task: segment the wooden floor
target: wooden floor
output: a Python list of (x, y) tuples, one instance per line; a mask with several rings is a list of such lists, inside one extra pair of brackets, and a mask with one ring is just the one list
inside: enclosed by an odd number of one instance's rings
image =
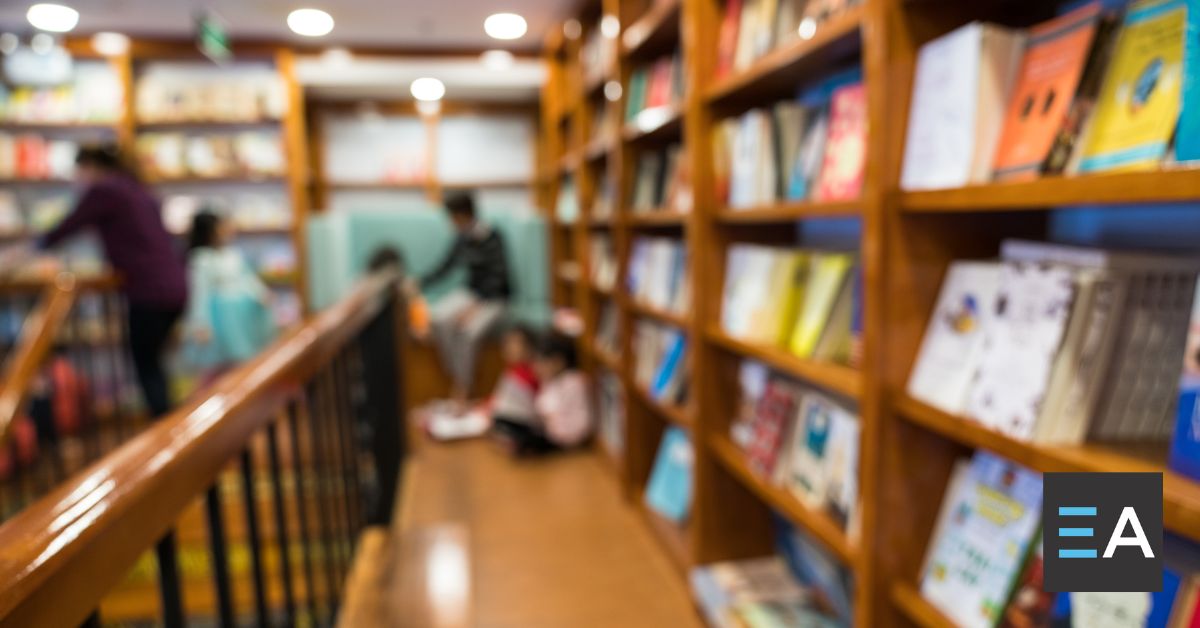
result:
[[(532, 461), (510, 459), (484, 440), (447, 445), (420, 443), (407, 470), (398, 537), (409, 550), (401, 552), (397, 575), (410, 586), (395, 597), (413, 600), (413, 579), (454, 599), (469, 599), (464, 608), (440, 611), (452, 621), (427, 620), (426, 625), (464, 625), (485, 628), (592, 627), (687, 627), (700, 625), (682, 578), (633, 509), (621, 499), (612, 473), (595, 453), (573, 454)], [(468, 572), (470, 583), (436, 582), (439, 577), (429, 572), (430, 552), (413, 551), (420, 538), (442, 543), (441, 559), (449, 558), (450, 574)], [(424, 625), (413, 621), (415, 608), (399, 611), (410, 619), (404, 625)], [(456, 544), (467, 551), (444, 551)]]

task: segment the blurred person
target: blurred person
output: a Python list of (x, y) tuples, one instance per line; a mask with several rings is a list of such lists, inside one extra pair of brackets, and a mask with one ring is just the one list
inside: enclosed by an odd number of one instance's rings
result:
[(540, 383), (534, 404), (536, 415), (533, 422), (525, 423), (499, 418), (495, 422), (494, 429), (501, 440), (506, 441), (517, 456), (537, 455), (575, 447), (584, 443), (591, 434), (593, 423), (586, 376), (579, 368), (575, 339), (557, 332), (550, 332), (539, 340), (534, 361), (534, 369)]
[(432, 273), (422, 280), (422, 285), (427, 286), (441, 280), (460, 264), (466, 265), (468, 285), (447, 295), (431, 307), (431, 328), (443, 362), (452, 377), (452, 400), (460, 405), (467, 400), (473, 385), (478, 352), (483, 341), (504, 316), (511, 293), (507, 255), (503, 239), (498, 230), (477, 218), (473, 197), (467, 192), (447, 198), (446, 209), (457, 233), (454, 244)]
[[(80, 147), (76, 159), (75, 178), (80, 190), (75, 207), (61, 222), (37, 240), (33, 248), (45, 252), (64, 240), (85, 230), (97, 232), (108, 262), (120, 277), (120, 288), (127, 300), (127, 338), (140, 388), (152, 419), (165, 415), (171, 407), (163, 354), (174, 327), (185, 307), (188, 295), (185, 265), (162, 221), (159, 201), (114, 145)], [(0, 262), (0, 268), (10, 270), (33, 252), (26, 249), (9, 251)]]
[(189, 239), (187, 268), (191, 293), (184, 321), (186, 357), (196, 366), (211, 369), (204, 381), (209, 381), (230, 367), (255, 356), (275, 337), (276, 331), (270, 310), (271, 292), (234, 244), (236, 229), (231, 219), (207, 210), (194, 215)]
[(418, 339), (425, 339), (429, 334), (430, 324), (428, 304), (420, 291), (420, 286), (407, 275), (407, 268), (404, 256), (398, 249), (386, 245), (378, 248), (373, 252), (368, 261), (368, 272), (376, 272), (390, 267), (398, 271), (402, 278), (402, 289), (408, 308), (408, 323), (410, 332)]

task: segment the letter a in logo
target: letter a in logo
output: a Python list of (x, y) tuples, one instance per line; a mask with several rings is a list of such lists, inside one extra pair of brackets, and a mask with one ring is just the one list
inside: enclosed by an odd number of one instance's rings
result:
[[(1123, 509), (1103, 555), (1104, 558), (1111, 558), (1118, 546), (1135, 546), (1140, 547), (1145, 558), (1154, 558), (1154, 553), (1146, 536), (1134, 508), (1128, 506)], [(1133, 537), (1124, 537), (1123, 533), (1127, 525), (1132, 527)]]

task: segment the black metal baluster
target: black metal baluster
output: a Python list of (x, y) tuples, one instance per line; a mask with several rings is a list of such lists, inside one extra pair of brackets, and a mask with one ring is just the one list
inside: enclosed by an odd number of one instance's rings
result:
[(158, 568), (160, 598), (164, 625), (169, 628), (185, 627), (185, 622), (181, 586), (178, 570), (175, 536), (173, 531), (169, 531), (155, 546)]
[(99, 610), (94, 611), (81, 623), (80, 628), (102, 628), (103, 626)]
[(404, 426), (404, 387), (400, 359), (403, 335), (398, 333), (404, 312), (399, 299), (393, 297), (378, 315), (368, 324), (359, 337), (359, 348), (364, 366), (363, 374), (366, 396), (364, 410), (372, 429), (372, 454), (379, 484), (378, 500), (372, 506), (369, 518), (370, 525), (390, 525), (393, 513), (402, 470), (401, 463), (404, 454), (406, 437)]
[(341, 442), (348, 466), (347, 482), (350, 489), (348, 497), (353, 532), (357, 535), (363, 529), (363, 503), (361, 489), (357, 434), (358, 419), (356, 409), (352, 401), (350, 388), (352, 382), (349, 372), (349, 355), (343, 354), (338, 362), (338, 388), (343, 417), (339, 424), (342, 436)]
[(324, 428), (326, 435), (326, 446), (330, 462), (329, 466), (331, 486), (330, 495), (335, 527), (334, 543), (337, 550), (337, 558), (340, 569), (338, 583), (342, 584), (349, 570), (351, 538), (352, 531), (349, 519), (348, 505), (345, 499), (349, 489), (346, 483), (346, 470), (339, 432), (340, 411), (336, 386), (335, 363), (331, 362), (326, 368), (322, 381), (324, 387), (326, 408)]
[(269, 626), (269, 621), (262, 552), (257, 512), (257, 502), (255, 497), (253, 460), (248, 446), (241, 452), (241, 474), (247, 534), (247, 542), (250, 555), (255, 601), (255, 608), (258, 626), (263, 627)]
[(221, 626), (229, 628), (235, 627), (232, 591), (228, 563), (228, 549), (220, 500), (220, 480), (219, 475), (217, 481), (206, 491), (205, 502), (208, 530), (209, 534), (213, 577), (217, 600), (218, 619)]
[(327, 466), (324, 454), (325, 450), (321, 427), (322, 417), (325, 413), (322, 401), (323, 395), (318, 384), (312, 383), (308, 390), (308, 415), (309, 441), (312, 446), (308, 449), (312, 454), (312, 463), (315, 470), (315, 493), (318, 516), (319, 544), (325, 561), (327, 590), (325, 591), (329, 606), (331, 620), (336, 613), (337, 599), (337, 581), (333, 545), (333, 529), (328, 510), (327, 488), (329, 484), (326, 480)]
[(273, 503), (274, 504), (276, 533), (280, 556), (279, 562), (282, 578), (285, 618), (284, 626), (294, 626), (296, 622), (295, 599), (292, 584), (292, 572), (289, 551), (289, 536), (280, 468), (279, 450), (277, 442), (278, 437), (276, 425), (273, 420), (267, 427), (267, 441)]
[(294, 401), (288, 405), (287, 417), (291, 449), (293, 484), (298, 521), (299, 540), (302, 553), (303, 570), (306, 588), (307, 605), (313, 624), (317, 622), (318, 614), (317, 597), (315, 591), (315, 581), (307, 514), (306, 502), (304, 493), (303, 452), (300, 445), (300, 431), (297, 424), (299, 402)]
[[(114, 392), (114, 405), (113, 412), (109, 419), (109, 427), (115, 431), (117, 445), (124, 441), (124, 384), (123, 379), (117, 377), (118, 373), (127, 372), (123, 369), (125, 362), (125, 352), (123, 348), (127, 346), (123, 341), (126, 331), (123, 325), (119, 323), (112, 327), (116, 334), (113, 345), (114, 349), (110, 351), (113, 360)], [(123, 321), (120, 301), (113, 295), (109, 295), (107, 311), (117, 321)]]

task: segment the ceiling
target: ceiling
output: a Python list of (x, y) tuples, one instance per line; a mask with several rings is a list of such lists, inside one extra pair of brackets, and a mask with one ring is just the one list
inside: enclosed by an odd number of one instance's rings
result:
[(436, 77), (445, 84), (447, 101), (528, 102), (536, 100), (545, 75), (544, 67), (539, 59), (518, 59), (509, 68), (499, 71), (485, 68), (478, 57), (408, 58), (356, 57), (351, 62), (329, 59), (321, 55), (299, 57), (296, 68), (297, 77), (310, 95), (323, 99), (338, 100), (388, 99), (407, 100), (411, 98), (409, 88), (413, 80), (426, 76)]
[[(335, 0), (53, 0), (76, 8), (82, 14), (76, 32), (83, 34), (107, 30), (143, 37), (191, 37), (193, 15), (200, 9), (211, 9), (226, 23), (232, 38), (265, 39), (324, 45), (437, 48), (470, 48), (505, 47), (514, 50), (535, 50), (550, 26), (565, 17), (576, 3), (572, 0)], [(286, 26), (286, 16), (291, 10), (304, 7), (320, 8), (330, 13), (335, 21), (335, 29), (329, 36), (315, 39), (294, 35)], [(523, 38), (510, 42), (496, 42), (483, 33), (484, 18), (495, 12), (516, 12), (526, 18), (530, 29)], [(0, 0), (0, 29), (26, 34), (30, 28), (24, 16), (28, 6), (38, 0)]]

